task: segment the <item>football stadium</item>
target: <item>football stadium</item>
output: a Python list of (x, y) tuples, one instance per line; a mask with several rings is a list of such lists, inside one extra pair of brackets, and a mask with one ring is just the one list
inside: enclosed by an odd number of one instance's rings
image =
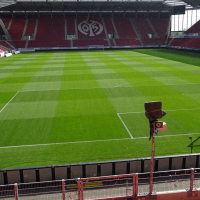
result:
[(61, 0), (0, 0), (0, 199), (7, 200), (64, 200), (70, 199), (155, 200), (181, 200), (191, 199), (196, 200), (200, 198), (200, 39), (200, 3), (196, 0)]

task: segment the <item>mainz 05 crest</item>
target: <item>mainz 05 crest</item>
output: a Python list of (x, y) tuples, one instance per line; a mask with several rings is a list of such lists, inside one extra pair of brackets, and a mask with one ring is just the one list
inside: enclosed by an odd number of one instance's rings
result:
[(85, 35), (90, 36), (94, 36), (98, 35), (103, 31), (103, 27), (99, 22), (90, 20), (88, 20), (81, 22), (78, 26), (78, 30)]

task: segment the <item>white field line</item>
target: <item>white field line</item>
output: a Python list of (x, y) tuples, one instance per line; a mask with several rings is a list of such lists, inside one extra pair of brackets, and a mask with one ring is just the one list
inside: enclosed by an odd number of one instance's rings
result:
[(133, 138), (133, 137), (126, 125), (120, 116), (120, 115), (121, 114), (117, 113), (118, 116), (124, 126), (129, 134), (131, 138), (132, 140)]
[[(54, 89), (40, 90), (22, 90), (18, 92), (33, 92), (48, 91), (56, 91), (71, 90), (83, 90), (98, 89), (107, 89), (108, 88), (109, 89), (118, 87), (119, 86), (115, 86), (111, 87), (98, 87), (84, 88), (73, 88), (59, 89)], [(134, 87), (132, 86), (123, 86), (123, 88), (126, 87), (124, 88), (130, 87)]]
[[(200, 133), (187, 133), (189, 134), (185, 134), (171, 135), (170, 135), (157, 136), (157, 135), (154, 137), (161, 137), (159, 138), (166, 137), (177, 137), (181, 136), (194, 135), (199, 135)], [(150, 137), (135, 137), (137, 138), (132, 138), (135, 139), (145, 139)]]
[[(183, 111), (196, 110), (200, 110), (200, 108), (193, 108), (189, 109), (183, 109), (169, 110), (163, 110), (167, 112), (168, 111)], [(134, 113), (132, 114), (137, 113), (145, 113), (145, 111), (140, 111), (142, 112), (131, 112), (121, 113), (117, 113), (121, 115), (124, 114), (129, 114)]]
[[(124, 87), (126, 87), (122, 85), (124, 85), (133, 83), (144, 82), (149, 82), (147, 81), (137, 81), (135, 82), (131, 82), (125, 83), (118, 85), (114, 86), (117, 87), (122, 87), (120, 86)], [(163, 84), (167, 86), (176, 85), (188, 85), (199, 84), (197, 83), (185, 83), (181, 84)], [(142, 87), (149, 86), (147, 87), (152, 86), (160, 86), (158, 85), (134, 85), (136, 86), (133, 85), (128, 87), (137, 87), (135, 88), (140, 87)]]
[[(100, 140), (84, 141), (71, 142), (55, 143), (39, 144), (26, 145), (12, 146), (8, 146), (0, 147), (0, 149), (18, 148), (27, 147), (33, 147), (44, 146), (61, 145), (72, 144), (87, 143), (102, 142), (119, 141), (127, 140), (131, 140), (134, 139), (132, 140), (145, 139), (149, 139), (149, 137), (137, 137), (135, 138), (128, 138), (116, 139)], [(164, 137), (176, 137), (190, 135), (196, 135), (200, 134), (200, 133), (189, 133), (187, 134), (171, 135), (157, 136), (155, 136), (160, 138)]]
[(129, 140), (132, 138), (123, 138), (121, 139), (114, 139), (102, 140), (98, 140), (84, 141), (68, 142), (59, 143), (55, 143), (39, 144), (26, 145), (12, 146), (8, 146), (0, 147), (0, 149), (13, 148), (29, 147), (44, 146), (59, 145), (71, 144), (86, 143), (101, 142), (117, 141), (125, 140)]
[(19, 92), (19, 90), (10, 100), (0, 111), (0, 114), (7, 106), (15, 97)]
[[(126, 125), (120, 116), (122, 114), (140, 113), (144, 113), (144, 111), (140, 112), (135, 112), (117, 113), (117, 114), (122, 123), (126, 129), (130, 136), (130, 138), (115, 139), (101, 140), (82, 141), (71, 142), (57, 143), (37, 144), (29, 145), (12, 146), (8, 146), (0, 147), (0, 149), (14, 148), (29, 147), (43, 146), (58, 145), (72, 144), (85, 143), (101, 142), (118, 141), (134, 139), (146, 139), (150, 137), (139, 137), (133, 138), (133, 137)], [(18, 91), (10, 100), (0, 111), (0, 113), (4, 110), (11, 101), (16, 97), (19, 92), (24, 92), (41, 91), (45, 91), (60, 90), (58, 89), (54, 89), (50, 90), (34, 90), (22, 91)], [(193, 135), (200, 134), (200, 133), (189, 133), (187, 134), (171, 135), (155, 136), (158, 137), (174, 137), (188, 135)], [(104, 88), (116, 88), (114, 87), (96, 87), (94, 88), (69, 88), (72, 89), (87, 89)], [(192, 109), (186, 109), (168, 110), (164, 110), (167, 111), (171, 111), (188, 110), (196, 110), (200, 109), (200, 108), (196, 108)], [(70, 89), (65, 89), (68, 90)]]

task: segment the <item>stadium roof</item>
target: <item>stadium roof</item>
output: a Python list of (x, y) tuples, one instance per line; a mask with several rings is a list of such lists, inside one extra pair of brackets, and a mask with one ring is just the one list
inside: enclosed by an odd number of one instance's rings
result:
[(200, 8), (200, 1), (194, 0), (0, 0), (0, 11), (3, 12), (9, 11), (12, 12), (34, 12), (32, 11), (46, 12), (51, 11), (49, 12), (61, 11), (65, 12), (72, 11), (145, 11), (149, 12), (154, 11), (172, 11), (174, 6), (185, 6), (187, 9)]

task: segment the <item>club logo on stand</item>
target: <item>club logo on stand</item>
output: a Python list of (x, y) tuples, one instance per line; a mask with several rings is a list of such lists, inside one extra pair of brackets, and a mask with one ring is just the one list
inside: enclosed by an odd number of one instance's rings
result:
[(80, 23), (79, 22), (78, 29), (79, 31), (85, 35), (90, 36), (94, 36), (98, 35), (103, 31), (103, 27), (99, 22), (90, 20), (85, 20), (87, 21), (84, 21)]

